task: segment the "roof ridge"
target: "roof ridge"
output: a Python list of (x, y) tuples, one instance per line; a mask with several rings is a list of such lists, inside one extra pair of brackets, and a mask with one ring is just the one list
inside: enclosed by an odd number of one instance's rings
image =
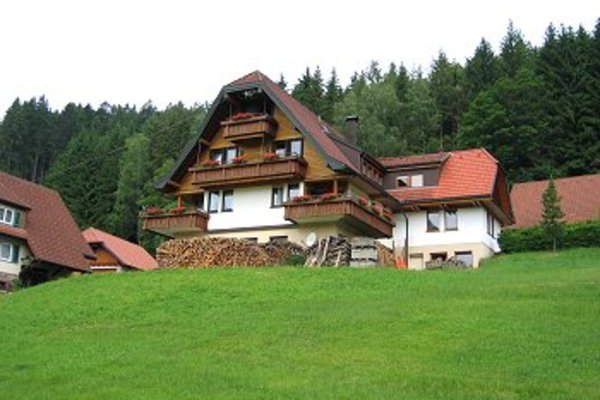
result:
[[(596, 177), (600, 177), (600, 173), (594, 173), (596, 174), (591, 173), (593, 174), (589, 174), (570, 176), (555, 178), (553, 178), (554, 182), (568, 180), (572, 180), (581, 178)], [(518, 185), (531, 184), (547, 182), (551, 179), (549, 178), (545, 179), (541, 179), (541, 180), (530, 181), (520, 182), (514, 183), (513, 188)]]

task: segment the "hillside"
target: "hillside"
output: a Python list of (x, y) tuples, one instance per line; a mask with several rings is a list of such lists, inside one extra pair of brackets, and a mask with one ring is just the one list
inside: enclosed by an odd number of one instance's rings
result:
[(121, 399), (236, 398), (470, 398), (598, 398), (600, 361), (600, 248), (560, 252), (521, 254), (494, 258), (477, 271), (410, 272), (382, 269), (365, 270), (281, 268), (154, 272), (72, 278), (0, 297), (0, 339), (4, 353), (0, 368), (1, 398)]

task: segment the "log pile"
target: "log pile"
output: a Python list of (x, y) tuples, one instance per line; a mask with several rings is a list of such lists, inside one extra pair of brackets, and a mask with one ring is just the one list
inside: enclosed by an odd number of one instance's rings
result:
[(258, 244), (244, 239), (226, 238), (212, 238), (205, 237), (189, 239), (176, 239), (165, 242), (157, 250), (157, 260), (160, 268), (202, 268), (244, 266), (266, 266), (280, 264), (289, 256), (295, 254), (301, 254), (305, 251), (302, 246), (286, 241), (272, 241), (265, 244)]
[(311, 267), (328, 266), (348, 266), (350, 263), (352, 249), (349, 240), (342, 236), (328, 236), (328, 237), (320, 239), (317, 243), (308, 249), (305, 266)]
[(395, 258), (393, 249), (391, 249), (376, 241), (375, 244), (377, 251), (378, 264), (382, 266), (389, 267), (395, 267)]
[(463, 262), (455, 257), (450, 258), (446, 260), (437, 259), (429, 261), (425, 264), (426, 269), (444, 269), (448, 268), (453, 269), (457, 269), (472, 268), (468, 266)]

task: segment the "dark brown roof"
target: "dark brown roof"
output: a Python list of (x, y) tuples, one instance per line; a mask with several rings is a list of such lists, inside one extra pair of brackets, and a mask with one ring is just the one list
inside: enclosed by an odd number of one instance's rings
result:
[(88, 244), (97, 244), (102, 246), (114, 256), (118, 260), (121, 265), (136, 269), (145, 270), (150, 270), (158, 268), (157, 262), (144, 248), (140, 246), (108, 233), (94, 228), (89, 228), (82, 233)]
[(439, 164), (445, 161), (448, 157), (450, 153), (444, 152), (438, 152), (440, 153), (435, 153), (418, 155), (414, 155), (402, 157), (382, 157), (377, 159), (383, 166), (388, 167), (402, 167), (417, 166), (433, 164)]
[[(502, 194), (497, 193), (498, 187), (506, 189), (506, 183), (498, 161), (484, 149), (473, 149), (469, 150), (454, 151), (449, 153), (439, 153), (406, 158), (422, 160), (442, 159), (442, 154), (445, 161), (440, 170), (438, 186), (410, 187), (388, 190), (391, 194), (404, 204), (425, 204), (434, 202), (473, 199), (486, 199), (495, 201), (504, 215), (506, 224), (512, 219), (512, 213), (508, 199), (508, 194), (507, 190), (501, 190)], [(494, 197), (506, 197), (505, 199)]]
[[(569, 223), (600, 219), (600, 174), (565, 178), (555, 179), (556, 188), (561, 200), (561, 208), (565, 215), (564, 220)], [(516, 222), (514, 228), (525, 227), (538, 225), (541, 221), (542, 211), (542, 195), (548, 185), (548, 180), (529, 182), (515, 184), (511, 191), (511, 199), (514, 210)]]
[(8, 235), (26, 240), (31, 251), (35, 258), (56, 265), (83, 271), (89, 271), (87, 257), (94, 258), (94, 254), (89, 246), (85, 242), (77, 225), (57, 192), (43, 186), (0, 172), (0, 202), (4, 201), (30, 209), (25, 210), (25, 237), (23, 237), (23, 229), (17, 229), (17, 233), (3, 232)]

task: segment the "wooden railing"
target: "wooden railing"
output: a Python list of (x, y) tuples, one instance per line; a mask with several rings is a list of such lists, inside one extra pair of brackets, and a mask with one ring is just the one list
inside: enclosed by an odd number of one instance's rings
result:
[(393, 234), (394, 223), (369, 208), (360, 204), (352, 198), (340, 198), (327, 201), (313, 200), (302, 202), (289, 202), (285, 204), (285, 218), (298, 223), (341, 218), (347, 219), (352, 224), (356, 226), (370, 236), (383, 237), (391, 237)]
[(222, 121), (220, 125), (224, 127), (224, 138), (228, 140), (235, 141), (257, 138), (270, 137), (274, 137), (277, 127), (277, 123), (270, 115), (258, 115), (250, 118), (238, 120), (230, 120)]
[(193, 232), (203, 232), (207, 230), (208, 218), (207, 214), (199, 210), (192, 209), (177, 213), (166, 212), (154, 214), (142, 213), (141, 216), (143, 229), (169, 236), (173, 236), (178, 233)]
[(223, 185), (250, 183), (258, 183), (268, 181), (287, 179), (303, 179), (305, 176), (307, 163), (301, 158), (286, 158), (269, 161), (264, 161), (240, 164), (231, 164), (222, 166), (210, 167), (193, 167), (189, 169), (193, 176), (193, 183), (200, 187), (211, 187)]

